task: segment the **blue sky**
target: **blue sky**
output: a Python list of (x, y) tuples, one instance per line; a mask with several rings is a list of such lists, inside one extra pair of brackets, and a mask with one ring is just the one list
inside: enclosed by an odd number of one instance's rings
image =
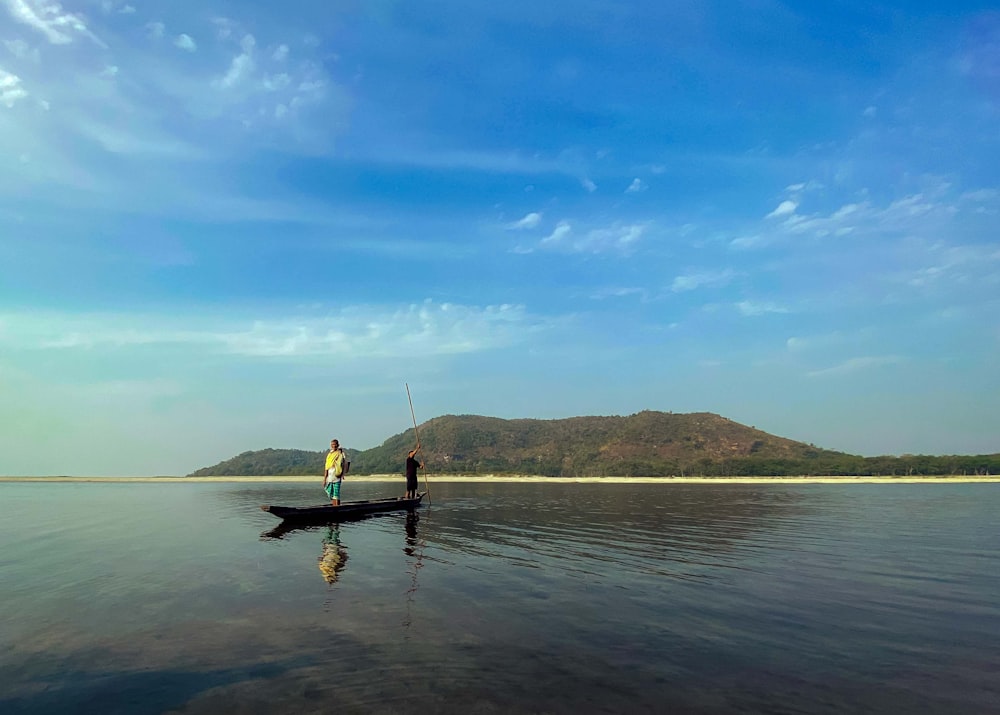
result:
[(998, 452), (1000, 443), (1000, 14), (987, 2), (619, 2), (596, 0), (257, 2), (102, 0), (0, 0), (0, 474), (182, 474), (246, 450), (277, 446), (321, 450), (334, 435), (348, 447), (368, 448), (409, 427), (408, 382), (419, 422), (445, 413), (548, 418), (641, 411), (713, 412), (782, 436), (858, 454)]

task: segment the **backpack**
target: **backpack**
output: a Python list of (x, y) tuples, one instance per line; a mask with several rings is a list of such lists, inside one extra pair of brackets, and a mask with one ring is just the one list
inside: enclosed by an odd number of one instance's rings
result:
[(335, 461), (332, 469), (334, 478), (341, 478), (349, 471), (350, 463), (347, 459), (346, 452), (341, 451), (340, 459)]

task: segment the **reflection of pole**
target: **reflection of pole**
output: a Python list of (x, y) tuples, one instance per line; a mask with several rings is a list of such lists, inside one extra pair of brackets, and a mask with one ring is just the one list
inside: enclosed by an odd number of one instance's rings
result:
[[(403, 383), (405, 384), (411, 413), (411, 417), (413, 421), (414, 428), (417, 445), (419, 448), (419, 435), (417, 429), (417, 425), (413, 408), (412, 400), (408, 386), (408, 383)], [(428, 505), (432, 504), (429, 492), (429, 486), (427, 476), (427, 472), (426, 468), (424, 472), (425, 478), (425, 488), (428, 498)]]
[(412, 624), (411, 608), (415, 593), (418, 587), (417, 577), (419, 569), (422, 568), (423, 550), (423, 544), (418, 540), (416, 524), (420, 517), (415, 512), (409, 512), (406, 517), (405, 526), (406, 536), (405, 540), (406, 546), (403, 550), (406, 555), (413, 557), (410, 588), (406, 589), (406, 613), (402, 624), (406, 629)]

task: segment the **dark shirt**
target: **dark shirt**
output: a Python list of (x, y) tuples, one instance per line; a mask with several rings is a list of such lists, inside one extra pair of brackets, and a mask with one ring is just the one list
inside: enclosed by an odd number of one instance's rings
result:
[(416, 479), (417, 470), (419, 467), (419, 462), (415, 458), (407, 456), (405, 467), (405, 474), (407, 479)]

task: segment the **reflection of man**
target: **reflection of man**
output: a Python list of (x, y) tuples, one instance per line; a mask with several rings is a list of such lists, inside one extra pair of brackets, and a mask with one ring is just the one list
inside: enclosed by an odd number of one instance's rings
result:
[(418, 484), (417, 477), (417, 469), (423, 468), (423, 464), (416, 459), (416, 455), (420, 450), (420, 446), (418, 443), (417, 447), (409, 452), (405, 464), (406, 490), (406, 498), (411, 499), (416, 497)]
[(410, 556), (415, 555), (415, 548), (417, 545), (417, 533), (416, 524), (419, 518), (415, 511), (409, 511), (406, 516), (405, 525), (405, 530), (406, 536), (405, 540), (406, 546), (403, 551)]
[(338, 580), (340, 571), (345, 567), (348, 558), (346, 550), (340, 543), (339, 525), (328, 527), (327, 535), (323, 540), (323, 550), (321, 555), (318, 559), (318, 567), (327, 583), (333, 584)]

